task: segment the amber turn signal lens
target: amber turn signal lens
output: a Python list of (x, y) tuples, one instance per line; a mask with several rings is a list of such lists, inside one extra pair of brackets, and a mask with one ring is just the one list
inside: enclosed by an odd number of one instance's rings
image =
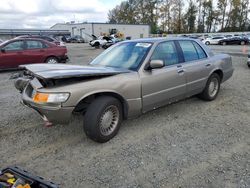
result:
[(43, 102), (47, 102), (49, 97), (49, 94), (43, 93), (36, 93), (33, 98), (33, 101), (39, 103)]

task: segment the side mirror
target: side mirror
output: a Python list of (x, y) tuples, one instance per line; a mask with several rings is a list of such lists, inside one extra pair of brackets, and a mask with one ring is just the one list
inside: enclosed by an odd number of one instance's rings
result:
[(5, 50), (5, 49), (2, 48), (1, 51), (3, 53), (7, 52)]
[(163, 60), (151, 60), (147, 68), (147, 70), (158, 69), (164, 67), (164, 63)]

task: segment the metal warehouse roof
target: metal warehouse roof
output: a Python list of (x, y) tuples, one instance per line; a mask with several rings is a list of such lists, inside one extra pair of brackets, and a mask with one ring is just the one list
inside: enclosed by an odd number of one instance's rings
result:
[(65, 25), (69, 26), (78, 25), (83, 25), (87, 24), (94, 25), (100, 24), (107, 25), (122, 25), (137, 26), (148, 26), (149, 28), (149, 24), (134, 24), (118, 23), (111, 23), (95, 22), (88, 22), (76, 23), (72, 23), (69, 22), (65, 23), (57, 23), (50, 27), (52, 28), (58, 25)]
[(45, 34), (49, 35), (54, 34), (59, 34), (66, 35), (71, 33), (67, 30), (58, 30), (42, 29), (0, 29), (0, 35), (17, 35), (34, 34)]

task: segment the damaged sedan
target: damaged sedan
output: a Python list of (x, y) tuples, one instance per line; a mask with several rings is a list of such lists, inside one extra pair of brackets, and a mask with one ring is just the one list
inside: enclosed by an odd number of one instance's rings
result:
[(230, 56), (225, 54), (214, 54), (201, 42), (193, 39), (181, 38), (156, 38), (152, 39), (140, 39), (131, 41), (127, 41), (116, 44), (105, 51), (96, 58), (87, 66), (64, 65), (54, 64), (34, 64), (21, 66), (25, 69), (23, 75), (15, 81), (15, 85), (22, 95), (22, 103), (36, 110), (47, 123), (68, 123), (73, 113), (79, 113), (83, 115), (83, 127), (87, 136), (93, 140), (99, 142), (107, 142), (118, 133), (121, 123), (125, 119), (135, 117), (141, 114), (194, 95), (197, 95), (204, 100), (211, 101), (217, 97), (220, 89), (220, 85), (231, 77), (233, 73), (232, 61)]

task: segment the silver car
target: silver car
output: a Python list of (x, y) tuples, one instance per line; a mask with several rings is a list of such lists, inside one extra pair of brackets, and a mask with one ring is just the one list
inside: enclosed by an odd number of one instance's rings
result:
[(46, 122), (59, 123), (66, 123), (70, 120), (72, 113), (80, 113), (84, 115), (83, 127), (85, 132), (88, 137), (98, 142), (106, 142), (112, 138), (117, 134), (123, 119), (131, 118), (168, 104), (191, 96), (196, 95), (205, 100), (210, 101), (214, 100), (218, 95), (220, 88), (220, 84), (229, 79), (233, 73), (232, 61), (230, 56), (225, 54), (214, 55), (203, 43), (197, 40), (185, 38), (153, 38), (151, 39), (142, 39), (118, 43), (102, 53), (87, 66), (62, 65), (58, 64), (48, 65), (44, 64), (28, 65), (22, 66), (25, 70), (22, 77), (18, 78), (15, 83), (17, 89), (21, 91), (22, 95), (22, 102), (26, 105), (36, 110)]

